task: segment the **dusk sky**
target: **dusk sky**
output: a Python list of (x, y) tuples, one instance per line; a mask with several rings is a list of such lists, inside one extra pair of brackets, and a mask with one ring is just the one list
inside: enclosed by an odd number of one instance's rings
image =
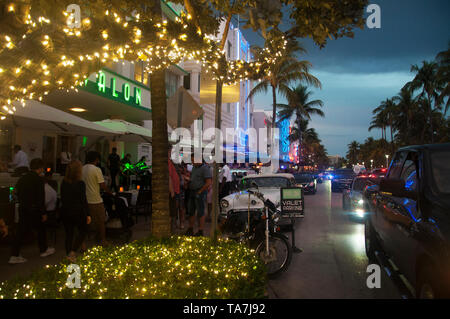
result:
[[(369, 2), (381, 6), (381, 29), (357, 29), (353, 39), (346, 38), (330, 41), (322, 51), (310, 39), (300, 40), (308, 50), (308, 54), (300, 57), (313, 63), (312, 73), (322, 82), (322, 90), (310, 89), (314, 91), (313, 98), (323, 100), (324, 106), (325, 118), (314, 117), (310, 126), (317, 130), (329, 154), (345, 156), (348, 144), (354, 140), (362, 143), (368, 136), (381, 137), (381, 131), (375, 130), (368, 132), (373, 110), (380, 102), (397, 94), (406, 82), (410, 81), (414, 75), (410, 71), (411, 64), (420, 64), (424, 60), (433, 60), (438, 52), (447, 50), (450, 39), (450, 0), (373, 0)], [(272, 96), (268, 94), (255, 97), (255, 105), (256, 109), (272, 110)], [(251, 45), (264, 45), (261, 36), (249, 30), (243, 30), (244, 35)]]

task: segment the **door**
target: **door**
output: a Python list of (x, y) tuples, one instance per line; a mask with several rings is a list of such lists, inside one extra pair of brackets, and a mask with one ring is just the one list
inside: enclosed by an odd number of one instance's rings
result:
[[(375, 224), (375, 228), (380, 238), (382, 246), (385, 251), (389, 256), (392, 252), (393, 239), (391, 238), (392, 234), (392, 219), (394, 218), (394, 214), (393, 210), (394, 206), (394, 201), (392, 195), (379, 192), (376, 196), (376, 202), (377, 200), (375, 216), (373, 220)], [(388, 179), (396, 179), (400, 178), (404, 162), (407, 156), (407, 152), (397, 152), (393, 160), (390, 168), (388, 173), (386, 177)]]
[[(393, 260), (410, 281), (415, 280), (414, 271), (416, 259), (416, 254), (418, 242), (418, 232), (420, 224), (423, 222), (418, 209), (417, 200), (406, 197), (392, 197), (391, 236), (392, 242)], [(405, 161), (400, 177), (405, 183), (405, 189), (416, 194), (419, 190), (418, 183), (419, 178), (418, 159), (417, 152), (409, 152)]]

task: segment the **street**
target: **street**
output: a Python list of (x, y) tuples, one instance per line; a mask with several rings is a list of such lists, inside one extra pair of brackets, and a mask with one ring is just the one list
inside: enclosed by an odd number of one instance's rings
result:
[(365, 254), (364, 233), (364, 225), (351, 220), (342, 210), (342, 193), (331, 193), (331, 186), (328, 180), (322, 184), (318, 184), (316, 195), (305, 195), (305, 218), (296, 224), (296, 246), (304, 249), (302, 253), (293, 255), (292, 262), (286, 273), (269, 282), (269, 290), (270, 298), (293, 299), (333, 299), (338, 298), (391, 299), (402, 298), (398, 290), (386, 273), (382, 270), (381, 289), (369, 289), (366, 285), (367, 278), (370, 274), (366, 272), (368, 260)]

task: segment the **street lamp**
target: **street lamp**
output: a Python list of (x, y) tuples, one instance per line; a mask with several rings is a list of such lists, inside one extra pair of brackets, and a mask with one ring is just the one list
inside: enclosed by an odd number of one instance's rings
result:
[(390, 167), (389, 166), (388, 160), (389, 156), (388, 154), (385, 155), (386, 159), (386, 168)]
[(373, 167), (373, 159), (369, 160), (371, 161), (371, 170)]

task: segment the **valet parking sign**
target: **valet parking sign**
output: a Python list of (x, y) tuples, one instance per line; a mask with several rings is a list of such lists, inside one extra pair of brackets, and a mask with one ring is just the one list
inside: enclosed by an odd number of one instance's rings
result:
[(285, 218), (304, 218), (304, 204), (303, 191), (301, 188), (297, 188), (281, 188), (281, 194), (280, 199), (282, 216)]

